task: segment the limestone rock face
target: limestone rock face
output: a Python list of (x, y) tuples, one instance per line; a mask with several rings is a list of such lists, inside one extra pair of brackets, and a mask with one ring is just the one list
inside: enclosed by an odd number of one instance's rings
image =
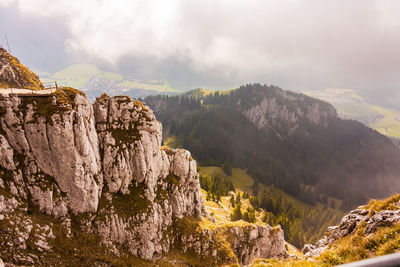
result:
[(104, 177), (111, 193), (121, 192), (125, 194), (130, 192), (128, 188), (132, 181), (138, 183), (142, 183), (145, 179), (152, 189), (158, 177), (165, 176), (169, 173), (168, 164), (165, 153), (160, 150), (161, 144), (161, 124), (156, 121), (152, 112), (138, 101), (133, 101), (128, 97), (120, 96), (109, 99), (98, 99), (94, 105), (96, 122), (103, 155)]
[(14, 178), (3, 181), (12, 193), (24, 199), (30, 198), (40, 210), (47, 214), (58, 216), (65, 215), (69, 210), (75, 213), (96, 211), (102, 187), (102, 176), (97, 135), (95, 127), (92, 107), (86, 97), (77, 94), (73, 102), (73, 108), (60, 111), (50, 112), (52, 108), (56, 109), (58, 104), (55, 96), (45, 100), (40, 97), (36, 99), (31, 98), (5, 97), (0, 99), (1, 114), (0, 121), (0, 172)]
[(304, 255), (314, 257), (319, 256), (323, 252), (327, 250), (329, 245), (335, 242), (340, 238), (354, 233), (356, 228), (360, 223), (364, 222), (366, 224), (366, 228), (363, 233), (367, 235), (374, 233), (379, 227), (388, 226), (394, 225), (395, 223), (400, 222), (400, 210), (392, 211), (394, 210), (383, 210), (372, 216), (369, 215), (369, 210), (363, 209), (354, 209), (348, 214), (343, 217), (339, 225), (329, 227), (323, 238), (318, 241), (315, 245), (307, 244), (304, 246), (303, 251)]
[(377, 229), (377, 228), (387, 226), (391, 226), (399, 222), (400, 222), (400, 210), (395, 211), (391, 210), (384, 210), (372, 216), (367, 222), (367, 226), (364, 233), (366, 234), (370, 234), (374, 233)]
[[(200, 190), (199, 180), (195, 162), (188, 151), (165, 148), (161, 148), (162, 134), (162, 124), (156, 120), (152, 111), (142, 103), (127, 96), (98, 98), (94, 105), (95, 116), (100, 145), (105, 182), (109, 193), (107, 197), (110, 203), (114, 203), (113, 208), (100, 209), (99, 213), (105, 212), (106, 219), (95, 223), (97, 230), (109, 244), (113, 242), (126, 245), (130, 252), (143, 258), (149, 260), (156, 254), (169, 251), (170, 244), (164, 233), (173, 224), (173, 218), (181, 218), (185, 216), (201, 217), (205, 212)], [(127, 213), (120, 212), (125, 210), (122, 200), (139, 202), (132, 212), (132, 217), (127, 218)], [(123, 205), (115, 205), (115, 202)]]
[(236, 253), (241, 264), (246, 265), (251, 264), (256, 258), (284, 258), (288, 255), (285, 246), (283, 230), (279, 227), (275, 228), (268, 226), (262, 226), (256, 225), (249, 228), (235, 227), (231, 228), (230, 231), (234, 237), (231, 241), (231, 245)]
[(312, 124), (321, 125), (327, 125), (328, 121), (333, 118), (337, 118), (337, 114), (335, 110), (332, 106), (325, 105), (323, 106), (316, 102), (307, 103), (307, 98), (301, 95), (297, 96), (298, 97), (291, 95), (284, 91), (277, 91), (275, 97), (265, 96), (260, 96), (261, 98), (258, 103), (249, 107), (244, 106), (239, 102), (237, 104), (246, 118), (250, 121), (255, 124), (258, 129), (262, 129), (267, 131), (272, 129), (276, 131), (280, 134), (284, 134), (286, 131), (290, 135), (300, 127), (301, 122), (305, 120)]
[(156, 120), (152, 111), (142, 103), (127, 96), (98, 99), (94, 105), (96, 123), (98, 131), (104, 176), (108, 188), (108, 192), (113, 193), (130, 194), (130, 188), (134, 188), (141, 184), (145, 187), (144, 194), (151, 203), (160, 193), (159, 191), (170, 189), (169, 194), (173, 215), (178, 218), (188, 215), (195, 216), (200, 216), (205, 208), (201, 195), (196, 163), (188, 151), (181, 149), (172, 149), (165, 147), (161, 147), (162, 135), (162, 124)]

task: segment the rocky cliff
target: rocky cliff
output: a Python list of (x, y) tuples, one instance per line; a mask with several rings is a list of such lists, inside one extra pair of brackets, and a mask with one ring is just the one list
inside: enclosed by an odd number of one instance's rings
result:
[[(384, 200), (371, 200), (369, 204), (351, 211), (341, 219), (339, 225), (329, 227), (323, 237), (315, 245), (308, 244), (303, 247), (303, 252), (306, 257), (315, 257), (319, 256), (325, 252), (340, 247), (340, 242), (352, 247), (351, 242), (358, 243), (353, 245), (353, 250), (361, 254), (364, 249), (369, 252), (363, 256), (358, 254), (361, 258), (370, 257), (379, 252), (392, 253), (400, 249), (400, 195), (398, 194)], [(383, 249), (379, 247), (383, 245), (387, 246)], [(335, 251), (330, 253), (336, 253)], [(340, 249), (345, 251), (343, 248)], [(356, 248), (358, 246), (362, 247)]]
[[(282, 230), (263, 226), (233, 226), (219, 230), (208, 218), (201, 195), (196, 163), (187, 150), (162, 148), (162, 125), (156, 119), (152, 111), (143, 103), (125, 96), (109, 97), (103, 94), (92, 106), (82, 92), (71, 88), (63, 88), (48, 96), (14, 96), (6, 94), (0, 96), (0, 258), (18, 264), (41, 265), (85, 263), (93, 265), (150, 264), (145, 261), (170, 261), (169, 255), (175, 252), (179, 255), (189, 250), (193, 251), (193, 259), (199, 259), (200, 264), (249, 263), (256, 257), (284, 257), (286, 253)], [(191, 220), (193, 232), (186, 232), (183, 221)], [(199, 223), (207, 220), (214, 230), (202, 227), (199, 231)], [(196, 232), (204, 233), (194, 238)]]
[(276, 89), (275, 95), (269, 95), (261, 94), (254, 96), (254, 102), (252, 106), (243, 105), (241, 101), (236, 102), (238, 107), (246, 118), (250, 121), (260, 130), (268, 131), (275, 130), (280, 136), (290, 135), (306, 123), (317, 125), (327, 126), (330, 120), (338, 118), (334, 107), (326, 103), (322, 103), (318, 101), (314, 101), (304, 95), (291, 93), (281, 90)]

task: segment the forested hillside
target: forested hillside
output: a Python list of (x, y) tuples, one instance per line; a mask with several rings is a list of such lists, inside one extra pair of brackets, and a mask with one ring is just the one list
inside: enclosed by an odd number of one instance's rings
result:
[(319, 201), (327, 204), (328, 197), (334, 197), (343, 200), (342, 208), (347, 209), (365, 201), (369, 198), (385, 196), (399, 190), (400, 152), (388, 138), (356, 121), (340, 119), (330, 104), (304, 95), (282, 90), (276, 87), (256, 84), (244, 86), (226, 93), (205, 94), (203, 90), (196, 90), (191, 93), (176, 97), (154, 96), (145, 99), (146, 103), (155, 110), (157, 116), (164, 126), (164, 137), (171, 137), (183, 147), (191, 150), (195, 158), (203, 165), (221, 166), (228, 163), (235, 167), (246, 169), (259, 184), (273, 185), (291, 195), (310, 204), (314, 204)]

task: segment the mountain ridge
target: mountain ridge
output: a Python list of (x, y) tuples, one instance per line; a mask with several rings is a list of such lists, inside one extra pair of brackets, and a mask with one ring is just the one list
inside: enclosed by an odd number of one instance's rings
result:
[[(357, 205), (372, 197), (383, 197), (379, 193), (389, 194), (399, 188), (398, 174), (399, 170), (398, 164), (400, 153), (388, 138), (356, 121), (339, 119), (333, 106), (323, 101), (311, 98), (302, 94), (285, 91), (273, 86), (256, 84), (243, 86), (236, 90), (222, 94), (218, 92), (205, 96), (191, 97), (186, 95), (174, 97), (160, 96), (148, 96), (145, 101), (155, 112), (164, 125), (164, 136), (177, 136), (184, 148), (189, 148), (202, 165), (213, 165), (220, 166), (227, 161), (234, 166), (247, 169), (257, 182), (275, 185), (296, 196), (296, 190), (302, 192), (304, 196), (320, 198), (315, 192), (342, 199), (345, 195), (347, 205)], [(378, 182), (377, 177), (383, 177)], [(352, 188), (358, 191), (350, 192)]]

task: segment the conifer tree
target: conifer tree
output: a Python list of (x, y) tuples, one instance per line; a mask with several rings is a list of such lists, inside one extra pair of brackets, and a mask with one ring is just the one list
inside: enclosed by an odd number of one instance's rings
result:
[(233, 208), (235, 207), (235, 199), (233, 194), (230, 199), (230, 203)]
[(239, 204), (236, 205), (231, 215), (231, 219), (232, 221), (236, 221), (242, 219), (243, 217), (241, 211), (241, 205), (239, 201)]
[(240, 204), (241, 201), (240, 192), (237, 192), (236, 200), (236, 204)]

